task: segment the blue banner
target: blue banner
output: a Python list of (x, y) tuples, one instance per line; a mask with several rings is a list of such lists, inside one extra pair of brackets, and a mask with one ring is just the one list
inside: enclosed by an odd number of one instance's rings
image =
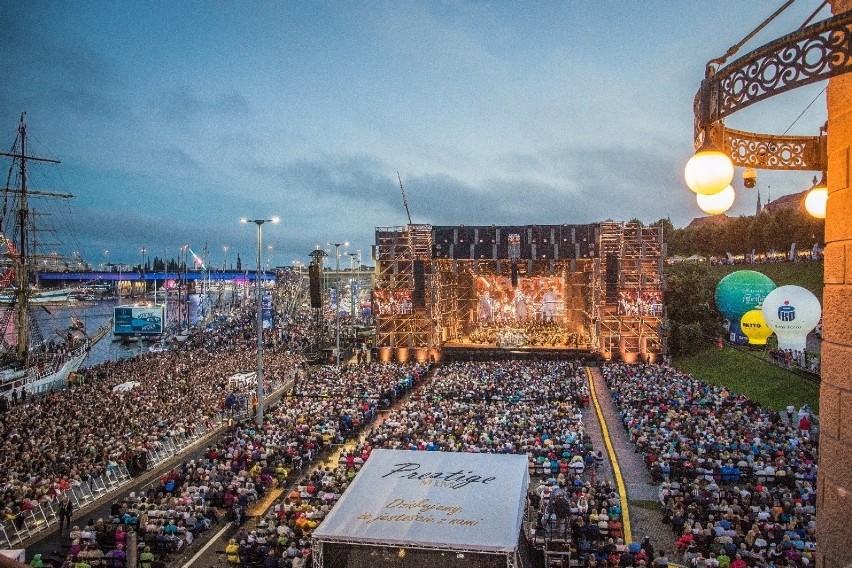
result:
[(189, 324), (192, 326), (199, 324), (202, 320), (202, 298), (200, 294), (196, 293), (189, 293), (187, 300), (187, 311)]
[(262, 325), (265, 330), (273, 327), (273, 319), (272, 296), (271, 292), (263, 292), (262, 297), (261, 309)]

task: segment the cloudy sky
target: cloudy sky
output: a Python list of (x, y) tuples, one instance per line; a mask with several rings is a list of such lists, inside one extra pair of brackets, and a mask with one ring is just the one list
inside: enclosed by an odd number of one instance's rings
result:
[[(607, 219), (652, 221), (668, 216), (679, 227), (701, 214), (683, 180), (683, 167), (691, 154), (692, 101), (709, 59), (722, 55), (780, 6), (782, 1), (565, 1), (559, 2), (243, 2), (42, 2), (0, 2), (0, 147), (11, 148), (21, 111), (26, 111), (32, 153), (59, 158), (63, 164), (33, 172), (33, 186), (75, 194), (66, 213), (52, 217), (60, 238), (95, 264), (107, 261), (138, 263), (142, 246), (153, 256), (176, 257), (182, 244), (210, 252), (211, 264), (233, 263), (237, 253), (253, 264), (256, 232), (238, 219), (280, 216), (283, 222), (263, 229), (275, 266), (304, 261), (317, 244), (350, 241), (348, 252), (363, 249), (366, 264), (376, 228), (407, 223), (396, 172), (403, 180), (413, 222), (439, 225), (585, 223)], [(823, 84), (791, 92), (737, 113), (727, 121), (731, 127), (770, 133), (815, 134), (826, 117)], [(740, 55), (799, 27), (820, 3), (800, 0), (741, 51)], [(814, 174), (759, 172), (758, 185), (764, 199), (805, 190)], [(742, 190), (740, 172), (734, 182), (739, 196), (730, 214), (752, 214), (757, 190)]]

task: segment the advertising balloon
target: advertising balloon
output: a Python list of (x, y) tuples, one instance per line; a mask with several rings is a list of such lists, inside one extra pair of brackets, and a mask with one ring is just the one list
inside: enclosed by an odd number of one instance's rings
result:
[(761, 273), (750, 270), (741, 270), (732, 273), (723, 278), (718, 284), (715, 291), (715, 299), (717, 306), (721, 313), (730, 323), (731, 340), (742, 344), (747, 341), (740, 328), (740, 320), (746, 312), (760, 307), (767, 295), (776, 288), (775, 283), (768, 277)]
[(762, 307), (762, 312), (767, 324), (776, 334), (778, 338), (778, 348), (786, 350), (805, 351), (807, 334), (815, 328), (821, 317), (821, 306), (819, 301), (813, 293), (803, 287), (791, 285), (786, 285), (777, 288), (768, 294), (764, 300)]
[(740, 321), (740, 328), (748, 339), (750, 345), (765, 345), (769, 336), (774, 332), (767, 325), (761, 309), (755, 309), (747, 312), (743, 315)]

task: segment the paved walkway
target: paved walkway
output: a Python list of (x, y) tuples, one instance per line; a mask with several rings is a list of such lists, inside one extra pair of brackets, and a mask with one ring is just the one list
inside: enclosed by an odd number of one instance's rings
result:
[[(652, 484), (652, 479), (644, 464), (642, 455), (636, 452), (627, 432), (621, 422), (618, 411), (599, 369), (594, 366), (591, 370), (591, 375), (598, 401), (618, 463), (626, 490), (633, 540), (640, 542), (646, 536), (650, 537), (655, 549), (670, 552), (674, 549), (675, 538), (670, 528), (662, 523), (662, 515), (659, 509), (658, 496), (658, 488)], [(601, 448), (606, 453), (602, 430), (594, 407), (584, 410), (584, 426), (591, 438), (595, 448)], [(612, 471), (607, 457), (607, 471)]]

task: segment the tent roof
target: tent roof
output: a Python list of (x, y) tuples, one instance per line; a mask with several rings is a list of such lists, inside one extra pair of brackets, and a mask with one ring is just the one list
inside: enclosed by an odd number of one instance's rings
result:
[(380, 450), (373, 451), (363, 467), (330, 513), (312, 534), (316, 541), (353, 542), (397, 546), (433, 546), (438, 549), (459, 549), (498, 553), (510, 553), (517, 549), (529, 481), (527, 457), (522, 455)]

